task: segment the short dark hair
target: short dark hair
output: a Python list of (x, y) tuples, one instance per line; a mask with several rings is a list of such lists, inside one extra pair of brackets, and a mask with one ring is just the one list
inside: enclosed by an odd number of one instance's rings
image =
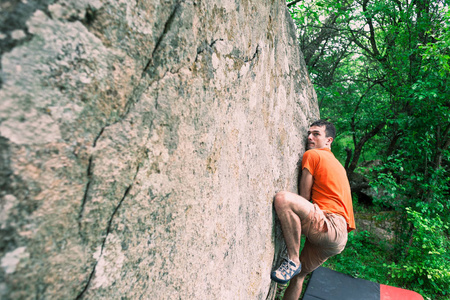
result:
[(322, 119), (319, 119), (311, 124), (310, 127), (315, 126), (321, 127), (325, 126), (325, 132), (327, 137), (331, 137), (334, 139), (335, 139), (336, 133), (336, 129), (333, 123), (327, 121)]

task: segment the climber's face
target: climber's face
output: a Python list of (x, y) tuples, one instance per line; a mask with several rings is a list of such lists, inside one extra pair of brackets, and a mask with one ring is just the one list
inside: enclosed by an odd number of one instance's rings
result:
[(330, 137), (326, 137), (326, 126), (311, 126), (308, 132), (307, 149), (316, 149), (327, 148), (331, 148), (331, 144), (334, 138)]

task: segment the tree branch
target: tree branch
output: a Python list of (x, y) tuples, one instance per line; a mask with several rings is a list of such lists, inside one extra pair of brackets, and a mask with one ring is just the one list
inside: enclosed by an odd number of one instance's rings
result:
[[(379, 59), (380, 53), (377, 47), (376, 41), (375, 38), (375, 32), (372, 19), (371, 15), (370, 18), (368, 15), (367, 19), (369, 27), (369, 31), (370, 35), (369, 40), (372, 48), (372, 52), (375, 56), (378, 60)], [(368, 0), (364, 0), (363, 5), (363, 10), (366, 14), (367, 16), (367, 6)]]
[(287, 3), (287, 7), (290, 7), (303, 0), (295, 0), (289, 3)]
[(358, 162), (363, 147), (368, 140), (376, 135), (380, 131), (381, 131), (386, 124), (385, 120), (375, 127), (369, 132), (364, 135), (360, 140), (356, 146), (355, 149), (352, 161), (348, 168), (347, 172), (347, 176), (350, 178), (353, 174)]

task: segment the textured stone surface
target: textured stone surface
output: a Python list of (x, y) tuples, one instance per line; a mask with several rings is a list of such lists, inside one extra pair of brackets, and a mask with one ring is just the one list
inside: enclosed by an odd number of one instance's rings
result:
[(1, 2), (0, 174), (1, 200), (0, 295), (2, 299), (255, 299), (272, 298), (274, 289), (268, 274), (282, 246), (272, 207), (273, 196), (277, 190), (296, 190), (297, 166), (304, 148), (305, 127), (318, 116), (316, 98), (296, 42), (295, 31), (283, 1), (250, 0), (246, 1), (167, 1), (7, 0)]

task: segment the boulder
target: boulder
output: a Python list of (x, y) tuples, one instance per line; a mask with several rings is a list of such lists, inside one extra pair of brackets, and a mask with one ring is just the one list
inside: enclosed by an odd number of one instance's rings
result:
[(275, 291), (269, 274), (283, 246), (272, 205), (274, 193), (281, 190), (296, 191), (298, 165), (304, 150), (305, 131), (309, 123), (319, 117), (317, 102), (296, 38), (296, 30), (283, 1), (248, 0), (241, 1), (73, 0), (12, 1), (1, 2), (0, 163), (0, 226), (1, 238), (0, 299), (272, 299)]

